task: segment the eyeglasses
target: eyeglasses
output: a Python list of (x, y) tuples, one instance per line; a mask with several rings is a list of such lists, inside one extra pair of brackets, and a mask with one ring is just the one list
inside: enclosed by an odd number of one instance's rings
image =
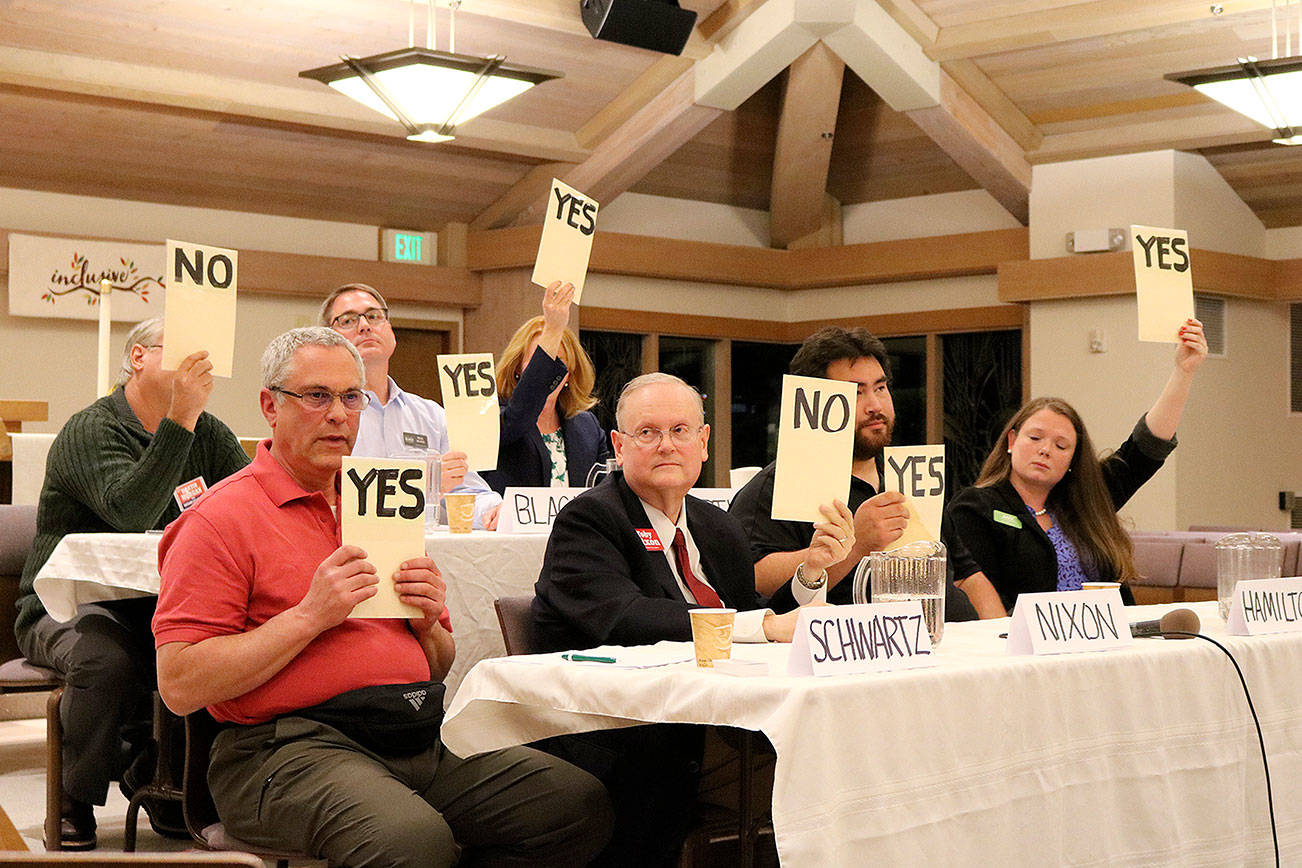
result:
[(364, 391), (353, 389), (338, 393), (327, 389), (319, 388), (308, 389), (301, 393), (294, 392), (280, 387), (271, 387), (270, 391), (290, 396), (299, 399), (307, 408), (318, 411), (325, 410), (332, 406), (336, 398), (340, 401), (345, 411), (352, 413), (359, 412), (369, 404), (369, 395)]
[(334, 317), (331, 321), (332, 328), (347, 331), (351, 331), (357, 327), (361, 318), (364, 317), (371, 326), (376, 326), (388, 320), (388, 310), (383, 308), (371, 308), (361, 313), (347, 312)]
[(619, 431), (625, 436), (631, 437), (638, 446), (645, 448), (659, 445), (667, 434), (673, 444), (677, 446), (684, 446), (690, 444), (701, 429), (701, 426), (692, 426), (685, 424), (679, 424), (666, 431), (658, 428), (650, 427), (642, 427), (633, 432)]

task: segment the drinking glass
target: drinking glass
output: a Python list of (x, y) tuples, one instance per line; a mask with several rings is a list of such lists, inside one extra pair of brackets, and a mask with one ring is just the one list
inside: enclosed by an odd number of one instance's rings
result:
[(1227, 620), (1236, 584), (1242, 580), (1277, 578), (1281, 576), (1283, 556), (1281, 541), (1272, 534), (1260, 532), (1232, 533), (1223, 537), (1215, 543), (1217, 566), (1217, 587), (1220, 617)]
[(852, 588), (852, 596), (855, 603), (867, 602), (880, 603), (913, 600), (920, 600), (933, 647), (940, 643), (944, 629), (944, 598), (946, 575), (947, 551), (942, 543), (927, 541), (918, 541), (887, 552), (874, 552), (862, 560), (855, 572)]

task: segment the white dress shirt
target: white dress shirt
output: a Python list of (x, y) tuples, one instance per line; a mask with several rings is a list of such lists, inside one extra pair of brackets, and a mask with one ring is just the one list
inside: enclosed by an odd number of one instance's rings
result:
[[(677, 524), (673, 522), (661, 511), (639, 498), (647, 514), (653, 529), (662, 544), (663, 554), (668, 562), (682, 594), (688, 602), (699, 603), (679, 572), (676, 556), (672, 547), (676, 530), (681, 530), (684, 535), (690, 568), (697, 579), (714, 588), (701, 566), (700, 555), (688, 528), (687, 517), (688, 502), (684, 500)], [(736, 612), (732, 640), (739, 642), (768, 642), (763, 627), (763, 618), (772, 612), (768, 608)]]
[[(370, 401), (362, 411), (357, 438), (352, 451), (353, 456), (377, 458), (409, 458), (419, 449), (441, 454), (450, 451), (445, 411), (437, 402), (403, 391), (390, 376), (388, 380), (389, 402), (383, 405), (376, 393), (367, 389)], [(460, 484), (449, 493), (471, 493), (476, 494), (474, 527), (483, 528), (483, 515), (501, 502), (501, 497), (491, 489), (479, 474), (470, 469)], [(418, 445), (422, 437), (425, 445)]]

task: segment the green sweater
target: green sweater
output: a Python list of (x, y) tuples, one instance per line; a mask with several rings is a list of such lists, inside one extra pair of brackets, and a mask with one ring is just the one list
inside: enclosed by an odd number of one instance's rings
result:
[(165, 417), (152, 435), (142, 427), (120, 388), (70, 417), (51, 445), (37, 513), (37, 535), (21, 576), (15, 632), (20, 636), (46, 612), (33, 589), (34, 578), (65, 534), (91, 532), (138, 532), (163, 528), (180, 514), (173, 493), (178, 485), (201, 476), (209, 487), (247, 464), (249, 460), (229, 428), (208, 413), (201, 414), (192, 432)]

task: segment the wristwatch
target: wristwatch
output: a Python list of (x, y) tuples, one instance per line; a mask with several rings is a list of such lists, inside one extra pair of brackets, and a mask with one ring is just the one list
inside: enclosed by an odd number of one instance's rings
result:
[(827, 578), (827, 574), (826, 570), (822, 570), (818, 578), (810, 579), (805, 576), (803, 561), (796, 568), (794, 577), (805, 589), (812, 591), (816, 591), (822, 588), (826, 582)]

